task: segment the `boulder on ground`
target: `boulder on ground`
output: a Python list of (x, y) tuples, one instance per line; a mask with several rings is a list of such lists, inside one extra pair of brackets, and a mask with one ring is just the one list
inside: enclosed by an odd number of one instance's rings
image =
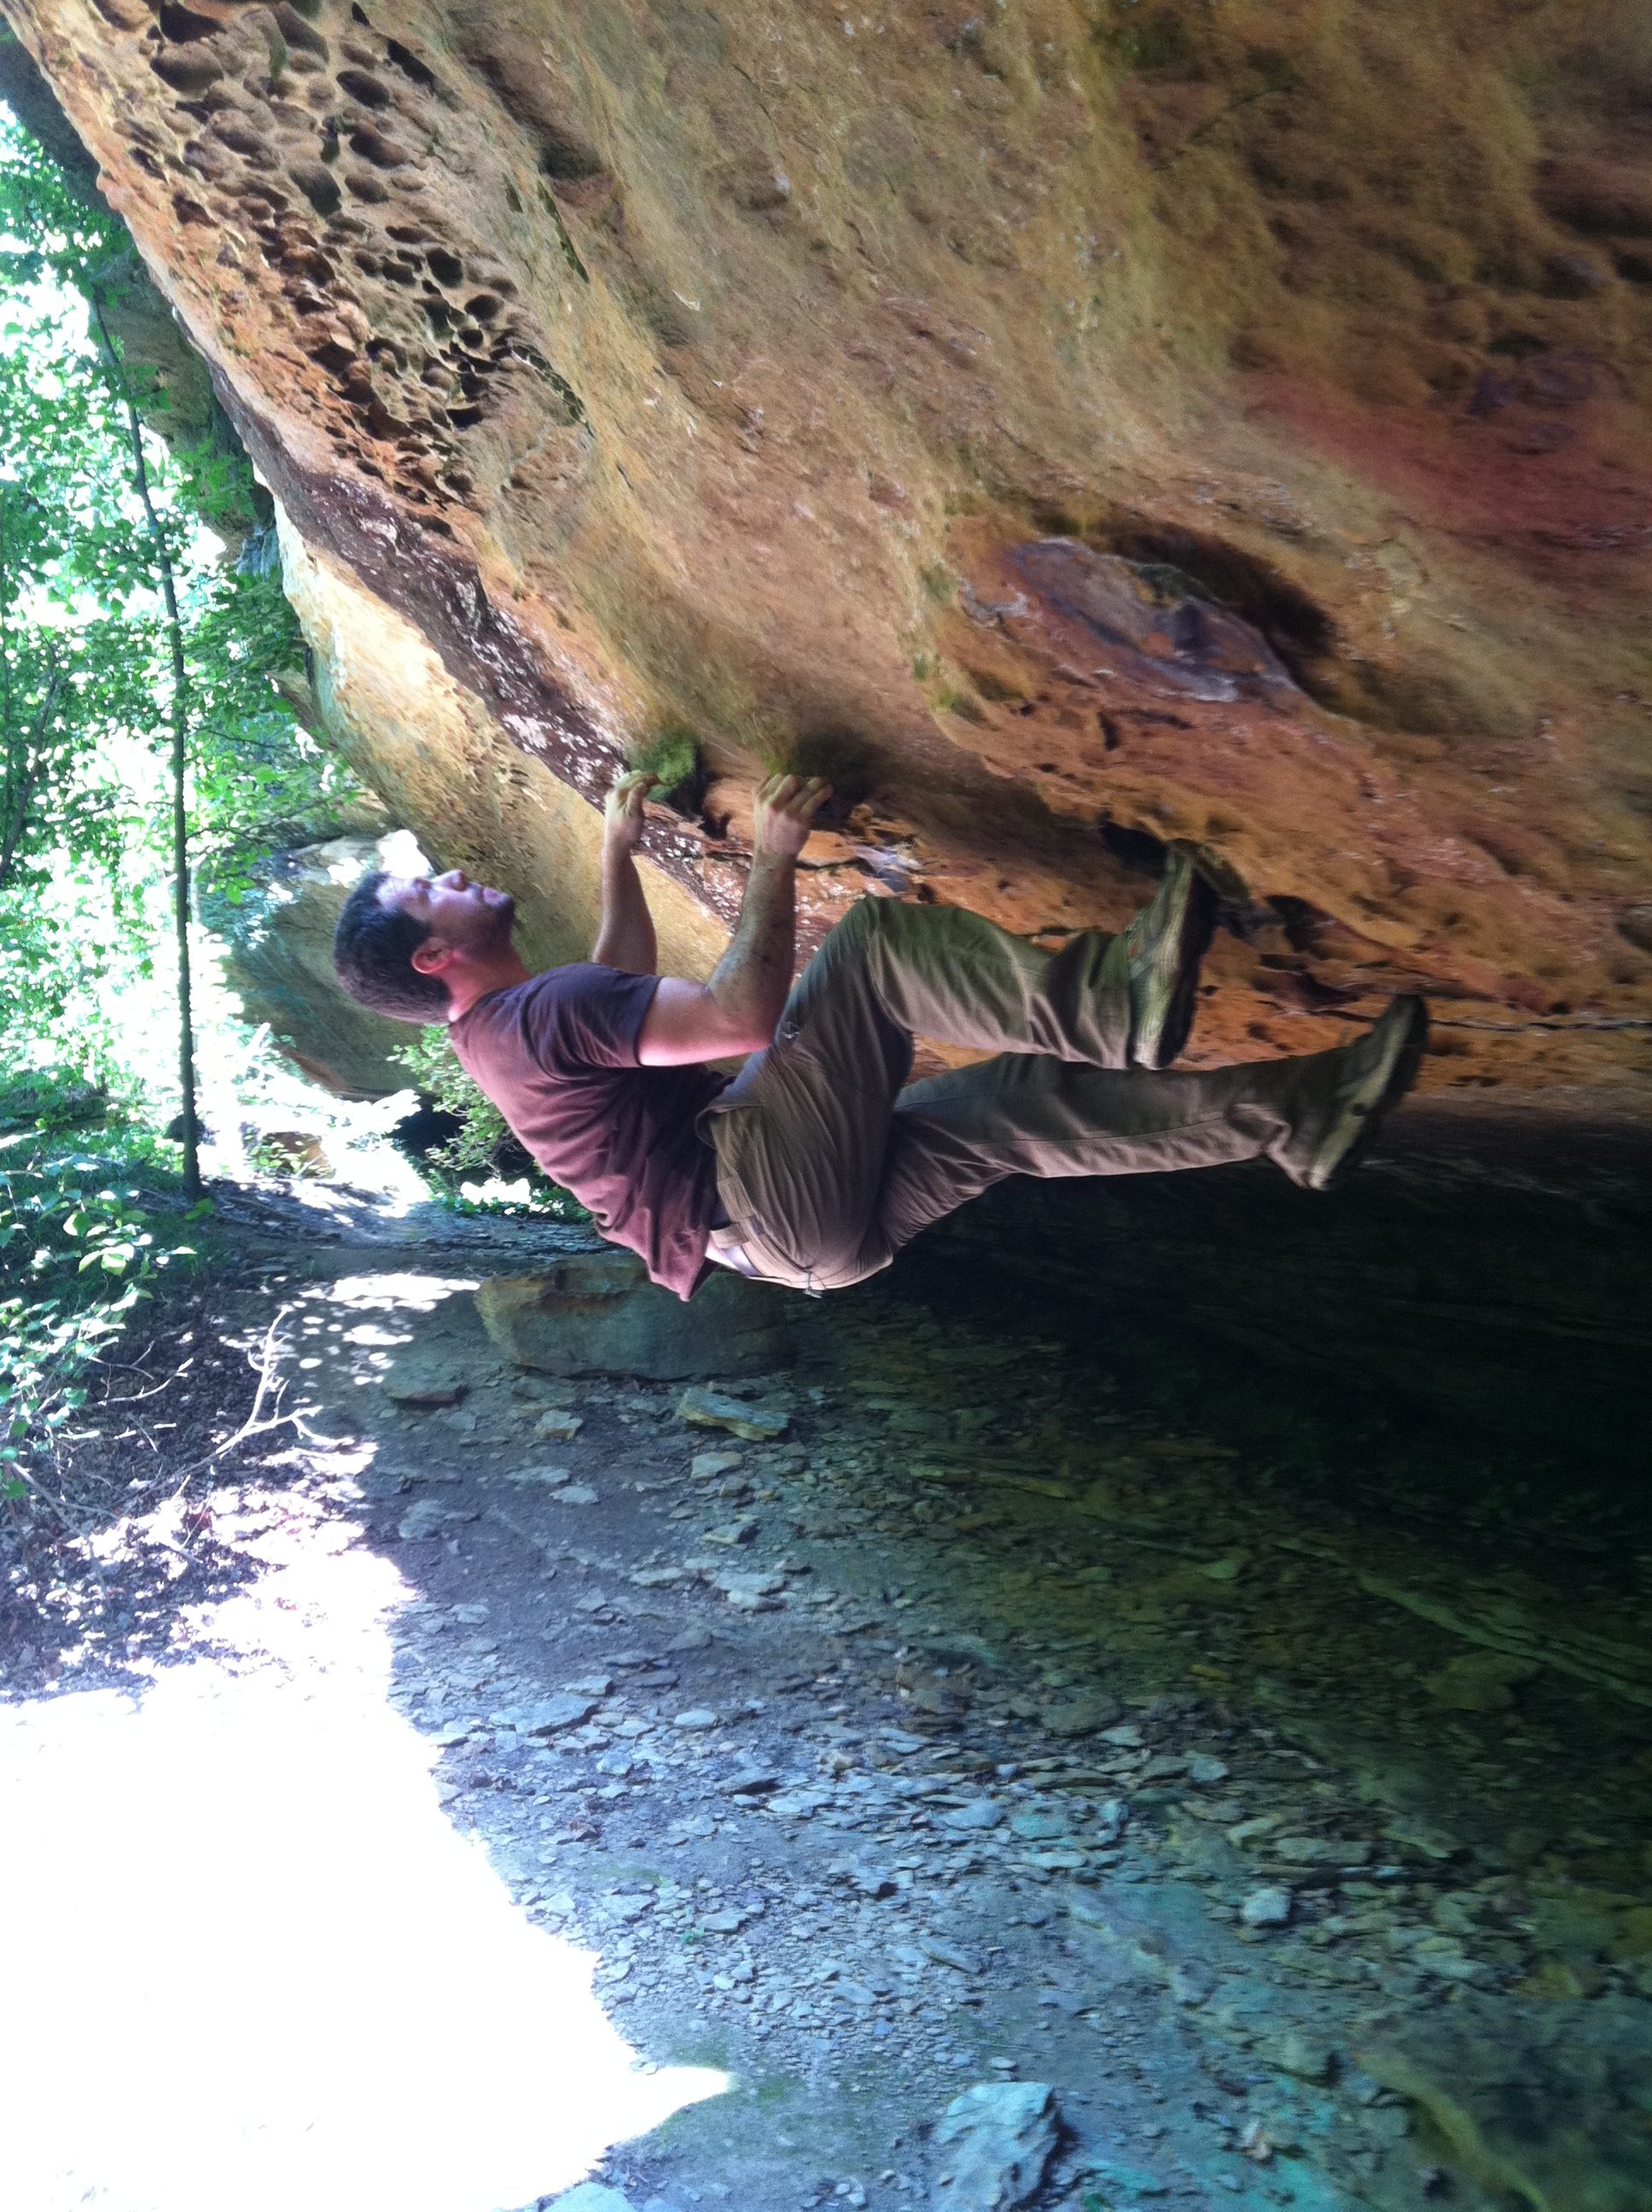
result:
[(412, 1079), (394, 1057), (415, 1036), (405, 1024), (353, 1004), (339, 988), (332, 967), (332, 938), (340, 911), (361, 873), (388, 863), (384, 838), (351, 835), (272, 854), (254, 866), (252, 884), (236, 906), (209, 898), (203, 911), (225, 939), (225, 979), (240, 999), (247, 1022), (268, 1024), (274, 1042), (303, 1073), (333, 1094), (348, 1098), (382, 1097), (411, 1087)]
[(629, 1252), (612, 1249), (561, 1256), (542, 1273), (484, 1280), (474, 1296), (489, 1337), (518, 1365), (559, 1375), (619, 1374), (663, 1381), (713, 1373), (728, 1375), (767, 1371), (789, 1363), (792, 1355), (782, 1292), (720, 1269), (687, 1304), (649, 1281), (641, 1261)]

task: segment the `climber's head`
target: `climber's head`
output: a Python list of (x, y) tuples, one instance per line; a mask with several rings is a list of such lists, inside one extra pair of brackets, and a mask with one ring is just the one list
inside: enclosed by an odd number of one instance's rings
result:
[(515, 980), (521, 970), (511, 944), (515, 902), (509, 893), (473, 883), (459, 869), (439, 875), (401, 876), (374, 870), (358, 882), (340, 914), (334, 940), (334, 966), (345, 991), (362, 1006), (398, 1018), (425, 1024), (449, 1020), (488, 990)]

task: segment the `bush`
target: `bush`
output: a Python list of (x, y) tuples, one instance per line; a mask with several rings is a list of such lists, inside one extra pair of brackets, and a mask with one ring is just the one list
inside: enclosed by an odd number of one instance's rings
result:
[[(157, 1156), (151, 1139), (116, 1128), (99, 1133), (105, 1147), (95, 1153), (52, 1112), (46, 1085), (34, 1085), (49, 1107), (37, 1125), (0, 1135), (0, 1496), (15, 1499), (39, 1486), (57, 1460), (64, 1431), (88, 1395), (84, 1377), (123, 1328), (158, 1271), (191, 1256), (185, 1244), (162, 1249), (145, 1219), (146, 1193), (132, 1180), (135, 1170), (154, 1170)], [(64, 1086), (70, 1113), (80, 1101)]]
[(589, 1215), (573, 1197), (531, 1164), (507, 1183), (501, 1175), (513, 1154), (521, 1158), (520, 1148), (497, 1107), (480, 1091), (459, 1063), (444, 1025), (421, 1029), (416, 1042), (394, 1055), (409, 1073), (423, 1098), (438, 1110), (458, 1117), (464, 1125), (457, 1134), (423, 1155), (422, 1164), (448, 1202), (493, 1211), (525, 1212), (570, 1221), (588, 1220)]

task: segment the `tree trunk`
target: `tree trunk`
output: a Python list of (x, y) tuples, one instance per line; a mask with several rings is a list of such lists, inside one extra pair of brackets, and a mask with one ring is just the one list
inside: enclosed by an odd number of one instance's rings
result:
[(127, 419), (136, 487), (143, 504), (161, 581), (173, 678), (171, 710), (173, 863), (178, 980), (179, 1058), (184, 1158), (184, 1195), (191, 1204), (200, 1198), (201, 1188), (189, 933), (190, 867), (185, 793), (188, 725), (188, 687), (182, 628), (171, 556), (161, 520), (154, 505), (142, 443), (142, 423), (97, 300), (91, 303), (106, 362)]

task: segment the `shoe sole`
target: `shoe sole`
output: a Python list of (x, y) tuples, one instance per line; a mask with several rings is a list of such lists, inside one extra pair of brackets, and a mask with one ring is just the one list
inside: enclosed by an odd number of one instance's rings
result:
[(1156, 1072), (1170, 1066), (1184, 1048), (1191, 1030), (1195, 1007), (1200, 964), (1214, 933), (1217, 902), (1215, 891), (1191, 854), (1172, 852), (1171, 865), (1179, 864), (1187, 870), (1187, 889), (1181, 915), (1173, 933), (1168, 930), (1154, 967), (1154, 984), (1168, 971), (1175, 977), (1157, 1030), (1147, 1029), (1142, 1037), (1132, 1039), (1131, 1053), (1133, 1064)]
[(1320, 1147), (1305, 1179), (1306, 1188), (1321, 1193), (1330, 1190), (1361, 1163), (1389, 1111), (1409, 1091), (1416, 1079), (1430, 1032), (1427, 1008), (1422, 998), (1408, 995), (1397, 999), (1381, 1020), (1394, 1023), (1394, 1036), (1360, 1088), (1342, 1106), (1337, 1120)]

